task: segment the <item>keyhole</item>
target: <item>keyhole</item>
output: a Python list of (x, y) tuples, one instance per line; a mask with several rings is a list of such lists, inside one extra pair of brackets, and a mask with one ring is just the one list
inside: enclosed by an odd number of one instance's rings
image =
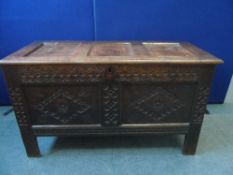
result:
[(113, 78), (113, 71), (111, 67), (108, 67), (106, 71), (106, 79), (108, 80), (112, 80)]

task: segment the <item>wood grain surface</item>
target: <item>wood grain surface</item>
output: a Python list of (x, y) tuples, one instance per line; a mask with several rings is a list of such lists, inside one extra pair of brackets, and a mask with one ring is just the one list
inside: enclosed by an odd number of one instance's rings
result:
[(106, 64), (123, 63), (155, 63), (184, 64), (218, 64), (223, 63), (223, 61), (208, 53), (200, 49), (189, 43), (147, 42), (78, 42), (64, 41), (62, 42), (36, 42), (16, 52), (1, 60), (0, 59), (0, 64), (45, 64), (49, 63), (60, 64), (71, 64), (75, 63), (86, 64), (92, 63), (97, 64), (102, 63)]

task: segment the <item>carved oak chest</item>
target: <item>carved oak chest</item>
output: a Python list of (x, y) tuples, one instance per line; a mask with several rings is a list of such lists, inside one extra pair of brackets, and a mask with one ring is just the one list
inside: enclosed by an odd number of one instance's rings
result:
[(88, 135), (125, 135), (148, 134), (185, 134), (183, 153), (188, 154), (194, 154), (196, 149), (207, 101), (215, 65), (223, 61), (188, 43), (128, 42), (36, 42), (3, 59), (0, 63), (4, 72), (15, 113), (28, 156), (40, 156), (36, 136)]

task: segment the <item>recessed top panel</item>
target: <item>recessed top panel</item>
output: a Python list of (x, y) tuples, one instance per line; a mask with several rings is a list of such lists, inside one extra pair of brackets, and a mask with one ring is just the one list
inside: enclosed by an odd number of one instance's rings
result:
[(143, 44), (147, 49), (150, 53), (150, 54), (158, 57), (162, 57), (164, 56), (169, 57), (173, 57), (177, 56), (182, 57), (192, 57), (196, 55), (189, 50), (183, 47), (181, 47), (181, 45), (177, 43), (164, 44), (148, 43), (143, 43)]
[(130, 43), (125, 43), (119, 44), (110, 43), (106, 44), (101, 44), (93, 45), (91, 49), (90, 48), (89, 56), (130, 56), (130, 47), (131, 47)]
[(61, 43), (52, 43), (50, 44), (45, 44), (38, 48), (32, 52), (26, 55), (26, 56), (39, 57), (44, 57), (61, 56), (74, 56), (77, 52), (78, 54), (80, 43), (65, 43), (67, 44)]
[(177, 64), (218, 64), (223, 62), (219, 59), (196, 47), (188, 43), (154, 42), (66, 42), (62, 42), (37, 42), (30, 45), (10, 55), (4, 59), (0, 60), (0, 64), (64, 64), (74, 64), (72, 63), (81, 64), (110, 64), (117, 63), (115, 64), (128, 63), (141, 63), (139, 64), (153, 63), (164, 64), (162, 63)]

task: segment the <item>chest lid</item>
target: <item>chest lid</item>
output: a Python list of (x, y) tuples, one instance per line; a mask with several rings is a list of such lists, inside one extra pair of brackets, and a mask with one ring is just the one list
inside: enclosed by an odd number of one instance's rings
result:
[(163, 42), (82, 42), (62, 41), (60, 42), (36, 42), (29, 45), (12, 54), (1, 60), (0, 59), (0, 64), (112, 64), (117, 63), (115, 64), (139, 63), (137, 64), (146, 63), (156, 63), (161, 64), (165, 63), (172, 64), (219, 64), (223, 63), (223, 61), (208, 53), (200, 49), (189, 43)]

